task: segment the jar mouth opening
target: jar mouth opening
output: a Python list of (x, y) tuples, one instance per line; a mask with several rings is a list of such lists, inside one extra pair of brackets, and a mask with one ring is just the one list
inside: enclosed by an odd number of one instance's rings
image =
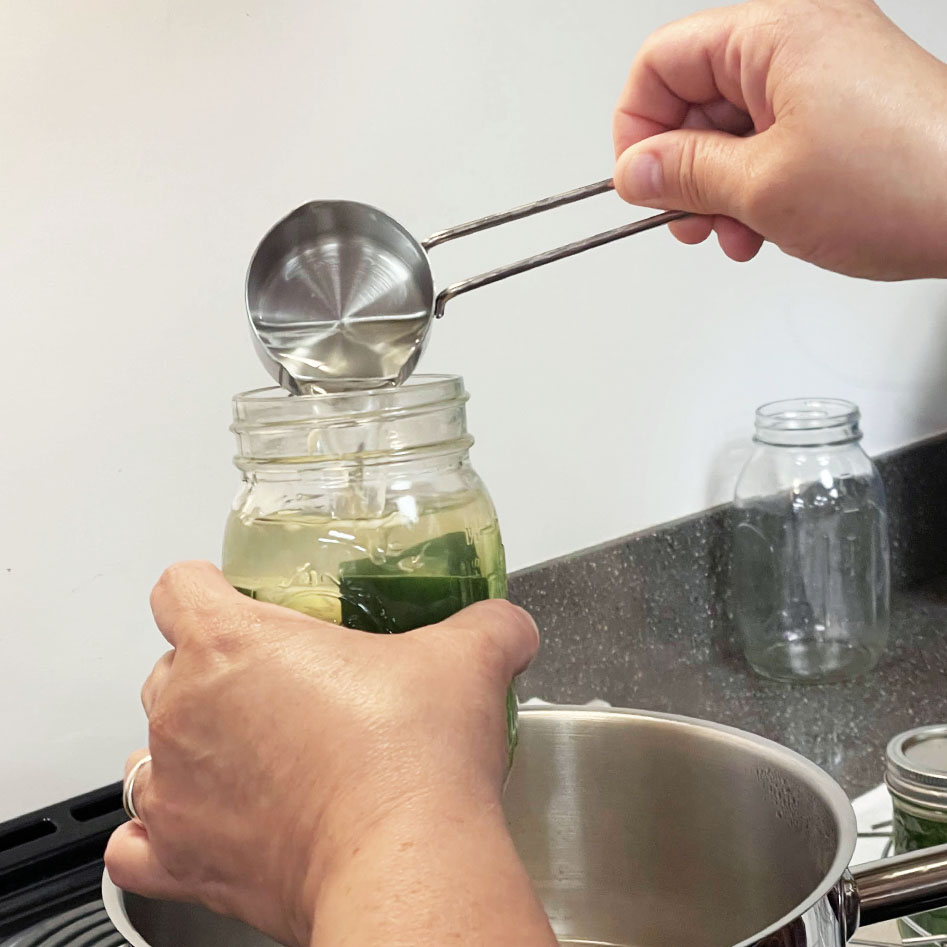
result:
[(293, 394), (278, 386), (249, 390), (233, 396), (233, 412), (235, 424), (239, 426), (244, 422), (254, 424), (304, 422), (314, 423), (335, 421), (351, 424), (361, 420), (423, 410), (453, 403), (464, 404), (468, 399), (462, 376), (442, 374), (422, 374), (412, 376), (401, 385), (327, 393)]
[(829, 398), (807, 398), (803, 399), (788, 399), (766, 403), (756, 410), (756, 426), (758, 431), (787, 432), (821, 431), (854, 426), (860, 420), (860, 412), (856, 404), (843, 399)]
[(307, 394), (295, 394), (277, 385), (254, 389), (239, 393), (233, 397), (237, 399), (259, 403), (269, 402), (283, 404), (288, 398), (298, 403), (324, 403), (333, 402), (341, 404), (348, 402), (356, 403), (368, 396), (379, 397), (396, 396), (398, 392), (423, 389), (429, 390), (438, 386), (463, 387), (462, 376), (446, 374), (415, 374), (399, 385), (387, 385), (363, 389), (356, 389), (334, 392), (322, 392)]

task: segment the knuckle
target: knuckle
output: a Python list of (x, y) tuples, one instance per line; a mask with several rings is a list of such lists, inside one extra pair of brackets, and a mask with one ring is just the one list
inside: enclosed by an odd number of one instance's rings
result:
[(163, 591), (162, 582), (164, 575), (162, 575), (152, 588), (150, 595), (150, 606), (152, 613), (156, 614), (161, 607), (161, 599)]
[(479, 625), (490, 633), (478, 636), (481, 641), (499, 646), (502, 641), (504, 632), (518, 627), (524, 623), (525, 611), (519, 607), (504, 599), (488, 599), (475, 604), (473, 615)]
[(195, 600), (199, 601), (206, 597), (203, 588), (203, 580), (210, 574), (216, 574), (216, 569), (211, 563), (201, 560), (188, 560), (173, 563), (164, 569), (155, 586), (155, 591), (183, 601), (186, 604), (192, 604)]
[(684, 24), (682, 20), (673, 20), (658, 27), (652, 31), (641, 46), (638, 55), (638, 59), (649, 63), (655, 55), (663, 50), (669, 42), (673, 41), (679, 34)]
[(477, 619), (485, 628), (486, 632), (477, 636), (473, 646), (474, 656), (482, 669), (492, 675), (506, 668), (507, 661), (506, 650), (504, 643), (502, 629), (509, 628), (522, 623), (522, 610), (508, 601), (500, 599), (491, 599), (479, 603), (475, 606)]
[(191, 563), (187, 561), (182, 561), (173, 563), (165, 568), (158, 580), (156, 584), (156, 589), (173, 594), (178, 590), (181, 584), (187, 580), (190, 574)]
[(511, 629), (515, 626), (522, 632), (527, 631), (531, 636), (535, 636), (538, 641), (538, 627), (530, 612), (520, 606), (505, 600), (490, 600), (495, 603), (497, 620)]
[(178, 613), (182, 607), (181, 596), (181, 589), (187, 574), (187, 563), (179, 562), (168, 566), (162, 573), (153, 587), (150, 598), (151, 611), (156, 615), (172, 615)]
[(162, 703), (153, 709), (148, 721), (149, 746), (153, 748), (159, 746), (165, 747), (174, 745), (178, 737), (179, 729), (179, 714), (175, 708)]
[(522, 609), (505, 599), (495, 598), (482, 600), (473, 606), (484, 618), (490, 618), (498, 622), (506, 622), (518, 619)]
[(235, 605), (220, 594), (218, 585), (207, 581), (211, 577), (219, 581), (219, 574), (212, 564), (202, 561), (185, 561), (173, 564), (165, 569), (152, 591), (151, 602), (153, 612), (172, 625), (191, 642), (221, 650), (229, 650), (235, 631), (240, 627), (239, 612)]

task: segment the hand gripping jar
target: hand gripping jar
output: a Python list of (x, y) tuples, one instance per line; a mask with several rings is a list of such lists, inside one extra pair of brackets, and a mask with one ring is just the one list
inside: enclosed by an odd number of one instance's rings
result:
[[(222, 568), (230, 583), (250, 597), (295, 609), (316, 618), (372, 633), (399, 633), (438, 622), (477, 600), (506, 597), (507, 585), (504, 551), (492, 500), (468, 458), (473, 439), (467, 432), (465, 405), (468, 397), (460, 377), (419, 374), (400, 387), (326, 394), (290, 395), (278, 387), (238, 393), (233, 399), (234, 431), (239, 446), (235, 462), (244, 478), (226, 525)], [(507, 700), (510, 753), (515, 745), (516, 701), (511, 687)]]

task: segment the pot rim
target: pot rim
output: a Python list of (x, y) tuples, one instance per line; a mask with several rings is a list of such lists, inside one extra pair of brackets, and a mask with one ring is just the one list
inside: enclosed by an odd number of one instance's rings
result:
[(115, 928), (131, 947), (151, 947), (134, 926), (129, 918), (125, 903), (125, 891), (114, 884), (106, 867), (103, 871), (101, 886), (101, 893), (104, 906), (109, 919)]

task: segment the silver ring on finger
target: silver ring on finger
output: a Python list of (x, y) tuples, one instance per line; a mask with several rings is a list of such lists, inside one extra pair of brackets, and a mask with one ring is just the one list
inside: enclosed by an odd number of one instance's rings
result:
[(122, 799), (123, 807), (125, 811), (131, 820), (143, 826), (143, 823), (135, 807), (133, 791), (136, 777), (141, 768), (147, 763), (151, 762), (152, 758), (150, 753), (138, 761), (133, 767), (124, 783)]

